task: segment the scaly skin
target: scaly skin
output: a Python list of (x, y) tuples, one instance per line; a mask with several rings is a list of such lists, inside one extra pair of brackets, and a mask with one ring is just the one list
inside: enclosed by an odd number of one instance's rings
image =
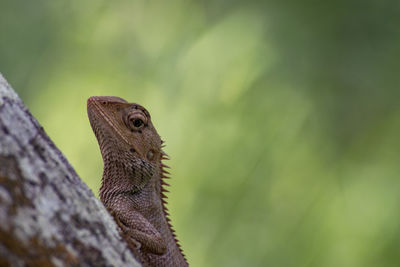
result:
[(166, 166), (160, 161), (169, 157), (162, 151), (162, 142), (151, 121), (150, 115), (146, 109), (138, 104), (129, 103), (119, 97), (90, 97), (87, 102), (87, 107), (90, 123), (98, 141), (104, 163), (104, 168), (100, 193), (100, 198), (121, 228), (125, 238), (140, 262), (146, 266), (189, 266), (177, 241), (169, 221), (164, 192), (166, 184), (163, 180), (168, 172), (165, 171)]

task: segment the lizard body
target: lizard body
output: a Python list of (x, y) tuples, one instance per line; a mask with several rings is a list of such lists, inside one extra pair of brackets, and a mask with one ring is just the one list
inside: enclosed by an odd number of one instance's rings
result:
[(177, 241), (174, 231), (171, 227), (166, 204), (165, 188), (168, 184), (164, 180), (168, 172), (164, 169), (168, 167), (161, 162), (169, 157), (162, 150), (163, 142), (152, 124), (149, 112), (143, 107), (137, 104), (129, 103), (123, 99), (116, 97), (103, 97), (90, 97), (87, 102), (87, 107), (90, 123), (98, 141), (104, 164), (104, 168), (100, 193), (100, 199), (116, 220), (133, 252), (144, 266), (189, 266)]

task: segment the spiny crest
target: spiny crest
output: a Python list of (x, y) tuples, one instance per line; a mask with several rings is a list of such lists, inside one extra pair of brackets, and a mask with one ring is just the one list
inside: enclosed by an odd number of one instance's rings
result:
[[(179, 250), (186, 262), (187, 262), (187, 260), (180, 245), (175, 233), (175, 231), (172, 227), (171, 223), (171, 219), (169, 217), (170, 213), (169, 215), (168, 208), (166, 207), (167, 201), (167, 195), (163, 194), (170, 192), (164, 187), (171, 186), (163, 180), (168, 179), (170, 179), (169, 175), (171, 174), (165, 169), (170, 167), (166, 165), (162, 162), (162, 160), (169, 160), (170, 158), (162, 149), (161, 151), (161, 168), (161, 190), (160, 192), (162, 205), (164, 214), (169, 228), (177, 246)], [(161, 148), (165, 148), (165, 141), (161, 140)]]

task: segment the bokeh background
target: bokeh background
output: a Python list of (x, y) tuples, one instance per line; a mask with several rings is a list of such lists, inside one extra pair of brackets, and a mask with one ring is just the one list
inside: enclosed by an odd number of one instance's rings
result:
[(172, 0), (168, 1), (40, 0), (0, 0), (0, 71), (18, 93), (83, 179), (97, 196), (102, 170), (102, 160), (86, 115), (86, 99), (93, 95), (117, 95), (147, 107), (171, 157), (172, 174), (170, 200), (172, 219), (191, 266), (328, 266), (337, 267), (400, 266), (400, 260), (400, 73), (400, 2), (371, 0), (305, 1), (208, 1)]

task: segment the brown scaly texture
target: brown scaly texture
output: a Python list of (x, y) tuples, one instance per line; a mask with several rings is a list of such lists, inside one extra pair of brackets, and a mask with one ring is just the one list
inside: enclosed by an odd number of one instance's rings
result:
[(118, 97), (107, 97), (92, 97), (88, 99), (87, 106), (89, 119), (99, 144), (104, 163), (104, 167), (100, 197), (121, 228), (123, 233), (134, 253), (144, 266), (188, 266), (170, 223), (166, 202), (165, 188), (168, 184), (164, 181), (167, 177), (166, 165), (161, 162), (169, 157), (162, 150), (162, 142), (151, 121), (150, 115), (146, 109), (138, 104), (130, 103)]

